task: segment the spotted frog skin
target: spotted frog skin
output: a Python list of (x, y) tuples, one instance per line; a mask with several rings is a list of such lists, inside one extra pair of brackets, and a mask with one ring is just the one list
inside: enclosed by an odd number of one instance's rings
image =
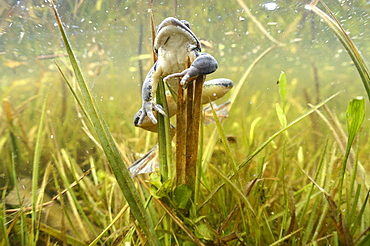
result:
[[(189, 83), (198, 77), (212, 73), (217, 69), (218, 65), (217, 61), (211, 55), (201, 52), (201, 45), (194, 33), (190, 30), (188, 22), (179, 20), (172, 17), (168, 17), (159, 25), (154, 44), (154, 51), (156, 52), (158, 59), (149, 72), (144, 81), (142, 89), (142, 108), (135, 114), (134, 121), (134, 125), (150, 131), (156, 131), (156, 127), (157, 121), (156, 116), (157, 112), (165, 116), (164, 108), (155, 102), (155, 96), (158, 84), (162, 77), (176, 93), (177, 92), (178, 80), (181, 77), (180, 84), (185, 90)], [(215, 79), (204, 83), (202, 95), (202, 103), (205, 104), (220, 98), (232, 88), (233, 84), (231, 80), (227, 79)], [(169, 110), (169, 118), (176, 114), (176, 103), (168, 93), (167, 98)], [(191, 67), (186, 68), (190, 61)]]

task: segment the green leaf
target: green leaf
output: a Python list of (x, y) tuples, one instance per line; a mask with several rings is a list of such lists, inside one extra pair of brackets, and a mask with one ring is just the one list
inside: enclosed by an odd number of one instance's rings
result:
[(150, 192), (152, 196), (158, 199), (163, 197), (167, 197), (170, 192), (171, 192), (173, 183), (172, 180), (168, 180), (163, 183), (163, 184), (158, 187), (157, 187), (154, 185), (153, 184), (150, 188)]
[(353, 99), (350, 103), (347, 109), (346, 115), (348, 131), (348, 144), (347, 148), (351, 146), (355, 137), (357, 134), (363, 122), (365, 115), (365, 109), (364, 98), (360, 97)]
[(286, 104), (287, 85), (287, 83), (286, 76), (284, 72), (281, 72), (279, 79), (279, 92), (282, 103), (282, 108), (284, 108)]
[(213, 240), (213, 233), (209, 227), (205, 224), (201, 224), (197, 226), (196, 229), (195, 233), (198, 238), (201, 238), (208, 241)]
[(361, 96), (352, 100), (351, 101), (347, 109), (346, 115), (348, 131), (348, 137), (346, 151), (343, 161), (343, 163), (340, 182), (339, 187), (339, 196), (338, 207), (340, 207), (341, 203), (343, 187), (344, 178), (346, 170), (347, 162), (348, 159), (350, 154), (351, 147), (356, 136), (363, 122), (365, 115), (365, 109), (364, 100)]
[(276, 110), (279, 121), (282, 127), (286, 127), (287, 125), (287, 121), (286, 116), (282, 107), (277, 103), (276, 106)]
[(189, 186), (185, 184), (181, 184), (175, 188), (173, 197), (173, 201), (177, 207), (181, 209), (185, 209), (190, 200), (192, 195), (192, 191), (190, 187)]

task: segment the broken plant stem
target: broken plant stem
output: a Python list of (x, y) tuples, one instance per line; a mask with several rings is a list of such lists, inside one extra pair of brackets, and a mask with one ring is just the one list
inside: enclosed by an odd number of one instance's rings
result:
[(177, 186), (181, 184), (185, 183), (186, 155), (186, 116), (186, 107), (184, 97), (184, 91), (180, 83), (178, 83), (177, 108), (177, 112), (176, 135), (176, 184)]
[(200, 76), (188, 86), (187, 90), (184, 91), (183, 87), (179, 84), (178, 91), (177, 108), (176, 155), (176, 185), (187, 184), (193, 192), (195, 187), (198, 148), (199, 132), (199, 128), (202, 100), (201, 100), (203, 84), (205, 79), (204, 76)]
[(186, 157), (186, 182), (194, 192), (196, 177), (198, 148), (199, 136), (199, 129), (201, 113), (202, 103), (202, 92), (203, 84), (206, 76), (199, 76), (193, 83), (193, 92), (188, 91), (188, 103), (192, 102), (192, 109), (188, 108), (187, 115), (188, 113), (188, 119), (192, 119), (187, 122), (187, 134)]

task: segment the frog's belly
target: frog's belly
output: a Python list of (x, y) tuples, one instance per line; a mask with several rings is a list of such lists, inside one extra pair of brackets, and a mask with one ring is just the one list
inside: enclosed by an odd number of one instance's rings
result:
[(175, 39), (177, 38), (172, 37), (169, 42), (158, 50), (158, 57), (159, 65), (161, 69), (162, 75), (164, 77), (174, 73), (178, 73), (181, 72), (190, 66), (191, 63), (195, 60), (196, 56), (194, 52), (191, 48), (189, 44), (185, 43), (179, 46), (180, 40)]
[(162, 76), (165, 77), (171, 74), (181, 72), (187, 68), (186, 64), (187, 56), (180, 56), (173, 54), (168, 54), (160, 60), (160, 64), (159, 64), (162, 71)]

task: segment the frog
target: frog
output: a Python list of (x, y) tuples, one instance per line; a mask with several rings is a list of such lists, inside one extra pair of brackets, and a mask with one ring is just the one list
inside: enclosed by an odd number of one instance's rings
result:
[[(207, 53), (203, 53), (201, 49), (201, 44), (199, 40), (190, 28), (189, 22), (172, 17), (167, 17), (158, 27), (153, 49), (157, 56), (157, 60), (152, 67), (144, 80), (142, 88), (142, 106), (138, 112), (134, 115), (134, 125), (153, 132), (157, 132), (157, 115), (158, 113), (168, 117), (174, 116), (177, 111), (177, 105), (171, 93), (166, 92), (166, 97), (168, 108), (167, 116), (162, 106), (156, 103), (155, 96), (158, 85), (163, 80), (170, 87), (173, 92), (177, 92), (179, 85), (186, 91), (190, 83), (200, 76), (205, 76), (216, 71), (218, 64), (215, 58), (211, 55)], [(224, 96), (233, 86), (233, 82), (229, 79), (223, 78), (219, 78), (204, 82), (202, 90), (202, 104), (208, 104)], [(137, 160), (129, 169), (132, 174), (142, 173), (136, 170), (144, 168), (139, 166)], [(154, 147), (151, 152), (156, 152)], [(149, 158), (148, 154), (143, 157)], [(147, 170), (153, 170), (152, 167)]]

